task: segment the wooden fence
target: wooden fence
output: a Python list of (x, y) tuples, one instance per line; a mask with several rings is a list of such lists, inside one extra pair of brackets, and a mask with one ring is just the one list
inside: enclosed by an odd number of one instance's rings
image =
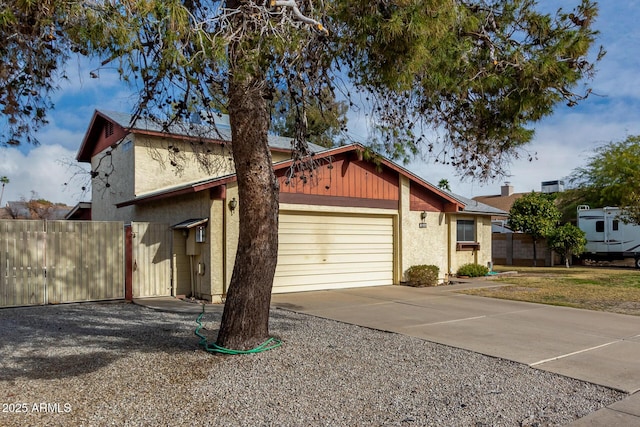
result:
[[(492, 259), (494, 264), (499, 265), (528, 266), (533, 266), (533, 242), (530, 235), (522, 233), (492, 233)], [(536, 245), (536, 250), (537, 266), (550, 266), (555, 264), (557, 256), (553, 252), (548, 249), (544, 239), (540, 239)]]
[(2, 220), (0, 224), (0, 307), (22, 306), (99, 300), (124, 299), (124, 243), (123, 222), (11, 220)]

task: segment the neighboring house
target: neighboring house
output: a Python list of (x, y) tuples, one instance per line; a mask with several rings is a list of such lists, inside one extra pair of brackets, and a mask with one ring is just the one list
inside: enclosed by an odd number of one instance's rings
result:
[(507, 226), (508, 214), (514, 202), (527, 193), (514, 193), (514, 188), (510, 182), (506, 182), (501, 188), (501, 193), (498, 195), (490, 195), (473, 197), (473, 200), (489, 205), (504, 212), (504, 214), (492, 215), (492, 231), (499, 233), (510, 233), (513, 231)]
[(69, 220), (92, 220), (91, 213), (91, 202), (79, 202), (65, 215), (64, 219)]
[[(280, 185), (279, 251), (273, 291), (278, 292), (399, 284), (408, 268), (417, 264), (438, 265), (442, 281), (464, 263), (486, 264), (491, 261), (491, 216), (504, 213), (489, 206), (447, 193), (383, 157), (376, 165), (363, 159), (363, 146), (356, 144), (330, 149), (314, 146), (317, 169), (306, 177), (291, 175), (291, 139), (270, 136), (274, 169)], [(127, 114), (96, 111), (77, 155), (78, 162), (91, 162), (93, 172), (91, 213), (93, 221), (116, 220), (132, 224), (131, 237), (134, 241), (131, 274), (135, 276), (149, 264), (164, 263), (169, 268), (162, 273), (150, 273), (147, 282), (169, 281), (165, 284), (140, 290), (149, 283), (134, 284), (133, 296), (192, 294), (201, 298), (216, 300), (225, 295), (234, 264), (238, 232), (238, 195), (236, 178), (228, 144), (222, 142), (230, 139), (228, 124), (222, 123), (216, 132), (198, 123), (170, 126), (167, 133), (156, 123), (141, 119), (132, 128)], [(169, 248), (142, 256), (135, 247), (159, 248), (163, 243)], [(154, 223), (153, 227), (136, 228), (136, 222)], [(204, 168), (197, 158), (204, 154), (209, 162)]]

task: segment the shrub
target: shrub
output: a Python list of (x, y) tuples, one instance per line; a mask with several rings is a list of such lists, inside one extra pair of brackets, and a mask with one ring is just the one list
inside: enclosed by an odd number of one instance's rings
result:
[(489, 271), (488, 267), (478, 264), (468, 263), (470, 264), (465, 264), (460, 267), (459, 268), (456, 274), (458, 276), (479, 277), (487, 275)]
[(416, 265), (411, 267), (406, 271), (406, 275), (407, 281), (410, 286), (420, 287), (431, 286), (437, 286), (438, 282), (439, 267), (432, 265)]

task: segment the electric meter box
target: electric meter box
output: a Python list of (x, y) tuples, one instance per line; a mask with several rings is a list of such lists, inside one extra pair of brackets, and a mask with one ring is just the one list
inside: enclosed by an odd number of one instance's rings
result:
[(195, 239), (196, 243), (203, 243), (206, 241), (205, 226), (197, 226), (195, 232)]

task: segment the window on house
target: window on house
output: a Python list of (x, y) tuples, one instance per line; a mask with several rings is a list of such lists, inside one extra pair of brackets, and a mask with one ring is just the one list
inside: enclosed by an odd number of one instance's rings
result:
[(457, 220), (457, 242), (475, 242), (476, 238), (475, 237), (476, 233), (475, 232), (475, 220)]
[(619, 222), (618, 220), (614, 220), (612, 223), (612, 230), (614, 231), (618, 231), (619, 229)]
[(596, 221), (596, 232), (604, 232), (604, 221)]

